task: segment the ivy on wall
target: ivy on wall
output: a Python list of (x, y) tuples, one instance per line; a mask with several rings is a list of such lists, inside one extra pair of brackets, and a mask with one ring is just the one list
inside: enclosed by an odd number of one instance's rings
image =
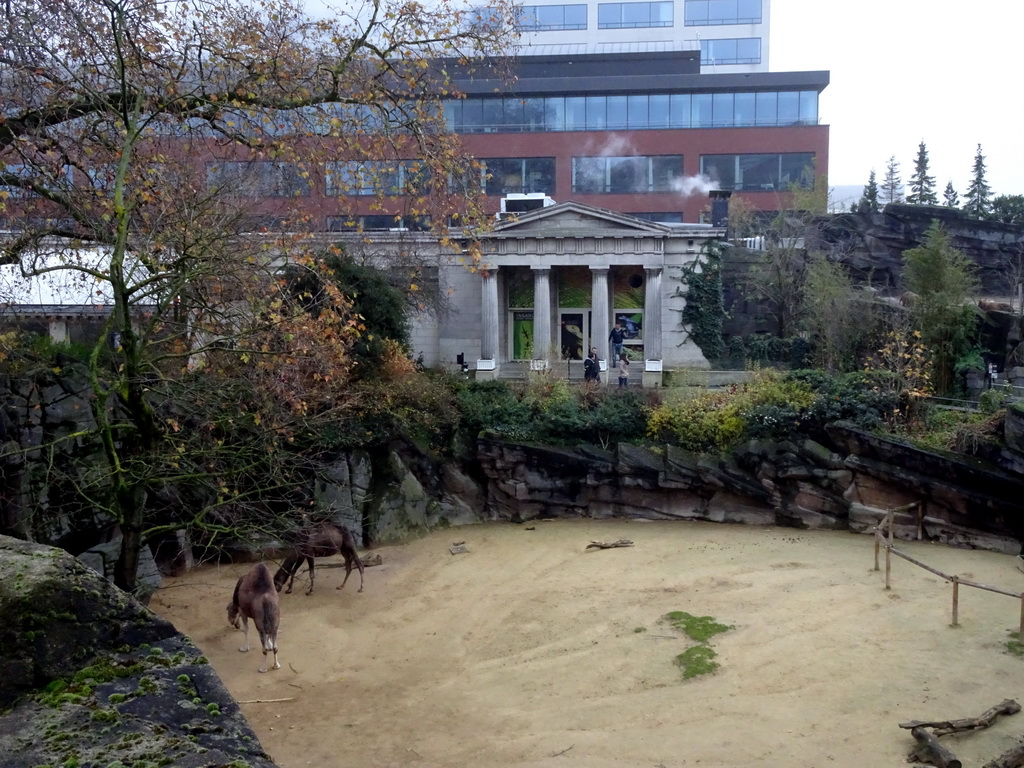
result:
[(723, 330), (725, 318), (725, 311), (722, 280), (722, 260), (720, 246), (710, 242), (701, 258), (681, 270), (680, 280), (688, 289), (676, 288), (676, 295), (686, 298), (686, 304), (681, 313), (681, 324), (689, 329), (689, 336), (700, 348), (706, 359), (710, 361), (720, 360), (724, 353)]

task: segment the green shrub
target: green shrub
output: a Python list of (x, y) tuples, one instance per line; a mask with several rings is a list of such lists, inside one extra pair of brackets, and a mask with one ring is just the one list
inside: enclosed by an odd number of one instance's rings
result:
[(488, 381), (486, 382), (468, 382), (456, 392), (456, 401), (460, 416), (462, 429), (474, 438), (483, 431), (495, 432), (507, 436), (528, 433), (531, 419), (530, 409), (520, 401), (504, 381)]

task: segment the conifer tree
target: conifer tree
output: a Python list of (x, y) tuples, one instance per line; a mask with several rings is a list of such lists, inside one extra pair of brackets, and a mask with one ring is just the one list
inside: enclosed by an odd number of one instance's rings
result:
[(963, 208), (964, 212), (973, 217), (979, 219), (985, 218), (991, 209), (990, 188), (985, 178), (986, 170), (981, 145), (978, 144), (972, 171), (972, 178), (966, 194), (966, 198)]
[(952, 181), (948, 181), (943, 194), (943, 206), (950, 208), (959, 208), (959, 199), (958, 194), (953, 186)]
[(867, 184), (864, 188), (862, 196), (856, 208), (862, 213), (871, 212), (877, 212), (879, 208), (879, 202), (878, 198), (879, 190), (876, 178), (876, 171), (872, 169), (869, 175), (869, 179)]
[(919, 145), (914, 171), (910, 181), (911, 192), (907, 197), (907, 203), (925, 205), (936, 205), (938, 201), (935, 191), (935, 178), (928, 174), (929, 159), (925, 143), (922, 139)]
[(902, 202), (904, 198), (903, 184), (900, 172), (900, 163), (891, 155), (886, 165), (886, 173), (881, 186), (881, 202), (885, 204)]

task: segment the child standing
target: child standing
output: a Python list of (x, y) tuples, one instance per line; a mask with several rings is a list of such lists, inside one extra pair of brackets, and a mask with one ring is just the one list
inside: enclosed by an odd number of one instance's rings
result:
[(618, 366), (618, 384), (619, 388), (628, 387), (629, 367), (629, 361), (626, 354), (622, 353), (619, 357)]

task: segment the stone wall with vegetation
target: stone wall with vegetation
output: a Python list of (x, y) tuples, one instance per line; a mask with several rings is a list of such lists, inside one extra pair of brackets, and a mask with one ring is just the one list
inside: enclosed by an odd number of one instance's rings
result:
[(669, 445), (657, 448), (622, 445), (611, 451), (594, 447), (558, 448), (482, 439), (479, 456), (488, 479), (488, 508), (501, 519), (519, 523), (540, 518), (615, 518), (661, 520), (704, 520), (714, 522), (870, 532), (889, 508), (920, 502), (920, 510), (896, 515), (898, 538), (922, 538), (950, 545), (988, 549), (1017, 554), (1024, 539), (1024, 483), (1021, 476), (971, 461), (914, 448), (900, 441), (883, 439), (846, 423), (830, 425), (828, 445), (809, 439), (786, 441), (751, 441), (723, 457), (700, 456)]

